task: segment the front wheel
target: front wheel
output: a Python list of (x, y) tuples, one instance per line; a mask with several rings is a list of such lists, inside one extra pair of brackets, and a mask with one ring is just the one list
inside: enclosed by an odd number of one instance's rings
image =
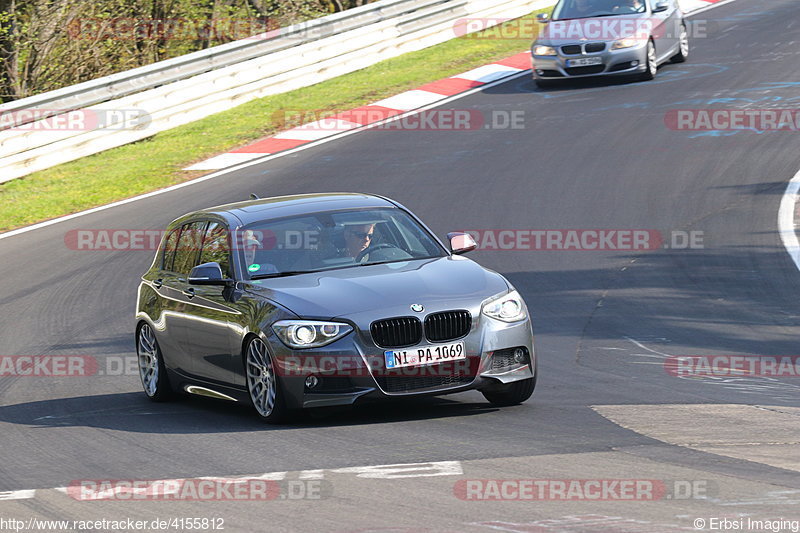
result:
[(487, 400), (494, 405), (499, 406), (508, 406), (520, 404), (530, 398), (535, 388), (537, 376), (535, 374), (534, 377), (503, 385), (490, 391), (482, 391), (482, 393)]
[(688, 59), (689, 51), (689, 47), (688, 32), (685, 24), (682, 23), (681, 25), (679, 41), (679, 49), (678, 53), (674, 55), (670, 60), (674, 63), (680, 63), (684, 62)]
[(156, 402), (162, 402), (172, 398), (172, 392), (161, 351), (152, 329), (148, 323), (141, 325), (137, 337), (137, 352), (140, 376), (144, 391), (149, 399)]
[(249, 343), (246, 350), (245, 363), (246, 367), (247, 383), (250, 401), (260, 418), (268, 423), (277, 423), (285, 421), (288, 417), (288, 411), (285, 406), (284, 398), (272, 360), (266, 345), (260, 338), (253, 338)]
[(646, 69), (640, 76), (640, 80), (645, 81), (649, 81), (654, 79), (656, 75), (658, 67), (655, 47), (652, 41), (648, 41), (646, 53)]

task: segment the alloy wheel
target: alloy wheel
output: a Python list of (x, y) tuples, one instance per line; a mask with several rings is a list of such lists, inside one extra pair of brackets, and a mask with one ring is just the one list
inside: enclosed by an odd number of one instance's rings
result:
[(154, 333), (148, 324), (144, 324), (139, 330), (138, 341), (138, 355), (140, 376), (145, 393), (150, 397), (154, 397), (158, 391), (159, 363), (158, 348)]
[(276, 402), (277, 384), (273, 365), (265, 344), (259, 339), (255, 339), (248, 345), (246, 360), (248, 388), (253, 405), (262, 417), (269, 417), (275, 408)]

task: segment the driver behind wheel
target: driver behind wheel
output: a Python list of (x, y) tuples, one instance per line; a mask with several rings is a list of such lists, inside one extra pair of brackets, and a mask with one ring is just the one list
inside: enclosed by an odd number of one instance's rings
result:
[(576, 17), (588, 16), (590, 12), (594, 11), (596, 9), (591, 5), (590, 0), (574, 0), (573, 5), (573, 10)]
[(641, 13), (645, 11), (645, 7), (642, 0), (624, 0), (614, 7), (613, 12), (631, 13)]
[[(371, 245), (374, 237), (374, 228), (375, 224), (354, 224), (345, 226), (344, 233), (345, 246), (342, 252), (344, 256), (353, 258), (354, 260)], [(365, 254), (361, 259), (368, 256)]]
[(245, 230), (243, 237), (243, 248), (245, 259), (245, 266), (251, 274), (265, 274), (278, 272), (277, 268), (274, 264), (268, 263), (261, 263), (257, 262), (257, 255), (259, 251), (264, 250), (265, 247), (255, 231), (251, 230)]

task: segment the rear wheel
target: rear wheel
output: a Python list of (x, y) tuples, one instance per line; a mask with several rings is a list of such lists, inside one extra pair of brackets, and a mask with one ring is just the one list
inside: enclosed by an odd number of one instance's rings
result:
[(680, 63), (684, 62), (688, 59), (689, 51), (689, 47), (688, 32), (685, 24), (683, 22), (681, 25), (679, 41), (679, 49), (678, 53), (674, 55), (670, 60), (675, 63)]
[(261, 419), (269, 423), (277, 423), (285, 421), (288, 417), (288, 411), (285, 406), (284, 398), (272, 360), (266, 345), (260, 338), (253, 338), (247, 345), (245, 360), (248, 390), (251, 403)]
[(537, 374), (534, 377), (503, 385), (491, 390), (481, 392), (487, 400), (494, 405), (501, 406), (508, 406), (520, 404), (530, 398), (535, 388), (536, 384)]
[(653, 41), (648, 41), (646, 55), (646, 69), (640, 76), (640, 80), (647, 81), (654, 79), (656, 75), (658, 66), (657, 65), (657, 60), (655, 47)]
[(137, 351), (140, 376), (144, 391), (149, 399), (156, 402), (162, 402), (172, 398), (172, 392), (160, 348), (150, 325), (145, 323), (140, 326), (137, 336)]

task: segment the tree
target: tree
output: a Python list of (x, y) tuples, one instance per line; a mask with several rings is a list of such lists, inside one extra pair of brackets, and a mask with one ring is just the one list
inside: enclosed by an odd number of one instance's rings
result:
[(0, 0), (0, 95), (4, 101), (22, 98), (192, 52), (279, 27), (307, 20), (367, 3), (366, 0)]

